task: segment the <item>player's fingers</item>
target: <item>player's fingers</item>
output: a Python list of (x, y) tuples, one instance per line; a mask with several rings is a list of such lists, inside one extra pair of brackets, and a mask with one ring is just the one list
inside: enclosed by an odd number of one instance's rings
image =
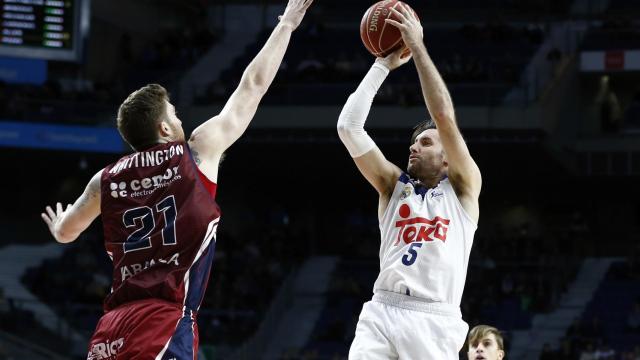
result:
[(52, 222), (48, 215), (44, 213), (41, 213), (41, 217), (48, 226), (50, 227), (52, 226)]
[(46, 209), (47, 214), (48, 214), (51, 219), (54, 219), (56, 215), (52, 208), (49, 206), (47, 206)]
[(412, 18), (418, 23), (420, 23), (420, 19), (418, 17), (416, 12), (412, 10), (408, 12), (410, 13)]
[(415, 19), (415, 18), (409, 8), (403, 4), (400, 4), (400, 12), (408, 19)]
[(65, 212), (68, 211), (69, 211), (70, 207), (71, 209), (72, 204), (67, 204), (67, 207), (65, 208)]
[[(394, 7), (390, 9), (392, 10), (391, 11), (399, 18), (402, 23), (404, 23), (408, 20), (407, 19), (404, 14), (403, 14), (400, 12)], [(400, 4), (399, 4), (400, 6), (402, 5)]]
[(57, 215), (60, 215), (63, 211), (62, 204), (59, 202), (57, 202), (56, 205), (56, 211)]
[(402, 53), (400, 55), (400, 59), (404, 62), (408, 62), (412, 57), (412, 52), (409, 50), (408, 52), (407, 49), (403, 49)]
[(402, 29), (404, 28), (404, 25), (401, 23), (392, 19), (387, 19), (389, 18), (385, 19), (385, 22), (397, 28)]
[(315, 0), (305, 0), (304, 5), (303, 3), (303, 8), (306, 10), (313, 2)]

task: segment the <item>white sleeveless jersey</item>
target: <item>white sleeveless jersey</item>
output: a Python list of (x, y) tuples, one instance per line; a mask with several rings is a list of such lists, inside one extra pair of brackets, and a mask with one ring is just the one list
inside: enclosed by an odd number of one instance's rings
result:
[(380, 221), (381, 240), (380, 257), (380, 273), (374, 285), (374, 291), (381, 290), (405, 294), (430, 300), (460, 306), (476, 224), (462, 207), (449, 180), (444, 178), (435, 188), (428, 189), (418, 184), (403, 172), (396, 184), (388, 205)]

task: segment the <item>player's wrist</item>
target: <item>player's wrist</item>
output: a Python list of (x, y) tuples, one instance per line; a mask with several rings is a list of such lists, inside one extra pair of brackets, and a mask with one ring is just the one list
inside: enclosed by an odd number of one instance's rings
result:
[(382, 58), (378, 58), (374, 63), (372, 66), (372, 70), (373, 68), (377, 68), (383, 71), (388, 75), (391, 70), (392, 70), (389, 64)]
[(426, 54), (427, 54), (427, 51), (426, 46), (423, 41), (417, 41), (409, 44), (407, 44), (407, 46), (411, 51), (414, 57), (419, 55)]
[(282, 19), (281, 18), (278, 25), (293, 32), (297, 27), (294, 23), (288, 20)]

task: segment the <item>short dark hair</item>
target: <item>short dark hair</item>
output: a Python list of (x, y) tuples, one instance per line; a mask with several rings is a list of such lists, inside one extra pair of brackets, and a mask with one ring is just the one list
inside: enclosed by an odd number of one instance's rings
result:
[(430, 119), (428, 119), (421, 122), (414, 127), (413, 130), (411, 137), (411, 142), (409, 143), (413, 144), (416, 140), (417, 136), (424, 131), (430, 129), (437, 129), (436, 124)]
[(156, 84), (149, 84), (131, 93), (119, 107), (117, 121), (117, 127), (121, 135), (126, 142), (136, 150), (141, 150), (155, 143), (158, 139), (158, 133), (155, 125), (162, 121), (166, 113), (166, 105), (165, 100), (169, 102), (169, 95), (166, 89), (160, 85)]

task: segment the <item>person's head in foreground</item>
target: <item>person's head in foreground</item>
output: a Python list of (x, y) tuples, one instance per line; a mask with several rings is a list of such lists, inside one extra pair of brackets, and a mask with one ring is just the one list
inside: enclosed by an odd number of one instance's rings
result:
[(505, 356), (503, 337), (498, 329), (487, 325), (477, 325), (469, 332), (467, 341), (468, 345), (468, 350), (467, 354), (468, 360), (502, 360)]

